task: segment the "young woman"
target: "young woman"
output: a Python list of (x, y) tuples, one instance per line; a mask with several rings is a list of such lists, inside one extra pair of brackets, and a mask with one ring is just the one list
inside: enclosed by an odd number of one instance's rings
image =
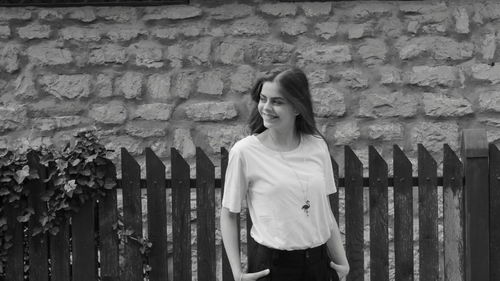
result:
[[(249, 124), (252, 134), (237, 142), (230, 151), (221, 214), (221, 227), (222, 237), (235, 280), (240, 281), (258, 280), (287, 281), (325, 281), (343, 279), (349, 273), (349, 266), (342, 243), (338, 225), (331, 211), (328, 196), (336, 191), (328, 148), (324, 139), (316, 127), (314, 117), (310, 92), (306, 75), (299, 69), (288, 69), (273, 76), (258, 80), (252, 91), (252, 98), (257, 104), (252, 113)], [(242, 272), (238, 245), (239, 229), (237, 229), (236, 214), (240, 212), (245, 198), (253, 224), (250, 235), (257, 243), (256, 255), (250, 257), (248, 273)]]

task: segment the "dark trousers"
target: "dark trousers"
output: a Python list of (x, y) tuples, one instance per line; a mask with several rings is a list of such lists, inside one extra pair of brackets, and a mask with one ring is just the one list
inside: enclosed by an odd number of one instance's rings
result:
[(330, 260), (327, 253), (327, 248), (325, 244), (317, 247), (304, 250), (300, 250), (288, 251), (272, 249), (259, 244), (258, 243), (253, 256), (250, 257), (248, 272), (257, 272), (266, 269), (270, 269), (270, 274), (263, 278), (258, 279), (264, 281), (338, 281), (339, 279), (337, 274), (329, 265)]

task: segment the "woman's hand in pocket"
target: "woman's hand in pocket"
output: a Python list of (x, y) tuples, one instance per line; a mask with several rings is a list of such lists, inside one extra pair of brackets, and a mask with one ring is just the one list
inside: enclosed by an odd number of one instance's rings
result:
[(348, 265), (337, 264), (332, 261), (330, 261), (330, 267), (336, 271), (341, 281), (345, 280), (345, 278), (348, 274), (350, 269)]
[(242, 273), (240, 276), (239, 280), (235, 280), (238, 281), (253, 281), (268, 275), (270, 272), (269, 268), (261, 271), (252, 273)]

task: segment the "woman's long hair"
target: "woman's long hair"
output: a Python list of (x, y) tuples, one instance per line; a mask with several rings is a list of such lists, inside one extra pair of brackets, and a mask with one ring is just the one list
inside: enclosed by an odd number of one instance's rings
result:
[(273, 82), (277, 83), (284, 98), (291, 103), (295, 110), (299, 113), (296, 118), (295, 123), (295, 127), (296, 131), (299, 135), (306, 134), (321, 136), (324, 139), (323, 135), (319, 131), (316, 126), (308, 80), (304, 72), (297, 68), (292, 68), (283, 71), (276, 74), (261, 78), (256, 82), (252, 90), (251, 95), (252, 100), (256, 103), (251, 112), (249, 123), (251, 134), (259, 134), (267, 129), (263, 124), (263, 120), (258, 110), (257, 105), (259, 103), (262, 87), (265, 82)]

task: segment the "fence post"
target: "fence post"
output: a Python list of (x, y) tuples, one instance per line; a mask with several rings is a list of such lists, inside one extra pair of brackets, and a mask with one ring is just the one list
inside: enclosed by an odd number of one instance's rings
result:
[(490, 271), (489, 254), (489, 170), (489, 162), (488, 145), (486, 137), (486, 133), (484, 129), (466, 129), (463, 131), (462, 144), (462, 156), (464, 161), (465, 177), (465, 192), (464, 196), (465, 204), (465, 265), (466, 281), (481, 280), (488, 280)]

